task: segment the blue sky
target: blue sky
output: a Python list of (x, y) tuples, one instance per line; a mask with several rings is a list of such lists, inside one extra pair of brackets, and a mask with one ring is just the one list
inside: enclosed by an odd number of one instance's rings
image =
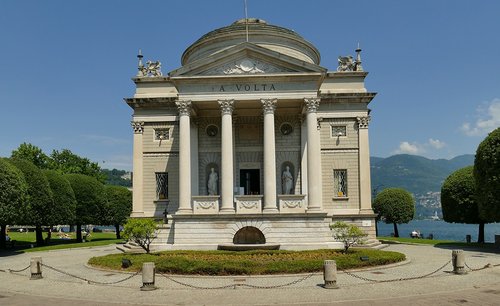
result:
[[(145, 59), (160, 60), (164, 74), (179, 67), (182, 52), (204, 33), (244, 17), (243, 0), (209, 1), (43, 1), (1, 0), (0, 5), (0, 56), (2, 63), (0, 71), (0, 156), (8, 156), (21, 142), (29, 142), (49, 153), (54, 149), (66, 148), (100, 163), (105, 168), (132, 169), (132, 132), (130, 122), (132, 111), (121, 98), (133, 96), (134, 85), (130, 78), (136, 74), (138, 48), (142, 48)], [(417, 1), (290, 1), (248, 0), (249, 17), (263, 18), (269, 23), (293, 29), (318, 48), (322, 57), (321, 65), (331, 70), (336, 70), (338, 55), (354, 54), (357, 43), (361, 43), (364, 69), (370, 72), (366, 80), (367, 90), (379, 93), (371, 104), (372, 120), (370, 127), (371, 155), (385, 157), (398, 153), (418, 154), (431, 158), (450, 158), (463, 154), (472, 154), (487, 133), (500, 125), (500, 24), (498, 20), (500, 1), (421, 0)]]

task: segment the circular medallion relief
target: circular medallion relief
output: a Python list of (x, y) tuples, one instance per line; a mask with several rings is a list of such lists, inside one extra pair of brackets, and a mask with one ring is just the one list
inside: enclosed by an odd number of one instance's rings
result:
[(255, 64), (251, 61), (246, 59), (244, 60), (242, 60), (239, 66), (243, 71), (248, 72), (254, 69)]
[(291, 133), (292, 133), (293, 129), (292, 125), (291, 124), (286, 122), (281, 125), (280, 130), (283, 135), (287, 135)]
[(217, 135), (218, 133), (218, 127), (215, 125), (209, 125), (208, 127), (207, 125), (206, 131), (207, 135), (211, 137), (213, 137)]

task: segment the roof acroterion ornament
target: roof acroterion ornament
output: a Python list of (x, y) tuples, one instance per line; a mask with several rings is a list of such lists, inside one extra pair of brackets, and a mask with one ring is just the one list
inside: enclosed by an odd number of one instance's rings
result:
[(139, 50), (139, 54), (137, 55), (138, 59), (138, 70), (137, 77), (157, 77), (162, 76), (161, 67), (161, 62), (159, 61), (153, 61), (149, 60), (146, 62), (146, 66), (145, 67), (142, 61), (143, 57), (141, 50), (140, 48)]

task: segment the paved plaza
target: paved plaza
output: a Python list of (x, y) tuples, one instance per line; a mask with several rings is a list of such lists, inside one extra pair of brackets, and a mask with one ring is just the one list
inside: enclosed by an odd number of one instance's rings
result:
[[(88, 259), (94, 256), (100, 256), (117, 252), (114, 246), (62, 250), (14, 255), (0, 254), (0, 305), (162, 305), (367, 305), (456, 305), (460, 304), (475, 305), (498, 305), (500, 300), (500, 252), (465, 250), (466, 262), (471, 269), (481, 268), (488, 264), (498, 265), (477, 271), (472, 271), (465, 275), (457, 275), (450, 273), (452, 267), (450, 262), (440, 271), (428, 277), (410, 280), (380, 283), (367, 281), (356, 277), (378, 280), (386, 280), (415, 277), (431, 273), (451, 260), (451, 249), (446, 249), (423, 245), (390, 245), (386, 250), (396, 251), (405, 253), (408, 259), (405, 263), (363, 271), (354, 272), (354, 276), (339, 272), (338, 277), (339, 289), (329, 290), (322, 288), (323, 278), (321, 273), (300, 275), (282, 276), (189, 277), (156, 275), (156, 285), (158, 289), (154, 291), (139, 291), (143, 279), (140, 274), (120, 283), (109, 285), (89, 283), (81, 279), (86, 279), (96, 282), (111, 283), (127, 278), (130, 274), (96, 270), (85, 265)], [(62, 270), (65, 274), (43, 267), (43, 280), (29, 280), (29, 270), (17, 273), (9, 273), (8, 269), (22, 269), (29, 265), (30, 257), (41, 256), (44, 264)], [(226, 287), (225, 289), (197, 289), (203, 288)], [(257, 287), (274, 287), (273, 289), (255, 288)]]

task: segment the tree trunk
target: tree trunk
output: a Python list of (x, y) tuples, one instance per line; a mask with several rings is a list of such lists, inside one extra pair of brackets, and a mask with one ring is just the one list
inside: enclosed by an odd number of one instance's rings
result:
[(398, 228), (396, 223), (393, 223), (394, 227), (394, 237), (399, 237), (399, 235)]
[(116, 235), (116, 239), (121, 239), (120, 232), (120, 226), (119, 224), (115, 224)]
[(375, 221), (375, 225), (376, 237), (378, 237), (378, 223), (376, 219)]
[(483, 222), (479, 223), (478, 236), (478, 241), (476, 242), (480, 243), (484, 243), (485, 241), (484, 236), (484, 232), (485, 224), (486, 223)]
[(6, 247), (6, 225), (0, 225), (0, 249), (5, 249)]
[(76, 225), (76, 238), (77, 242), (81, 243), (82, 241), (82, 237), (81, 224), (77, 224), (79, 225)]
[(44, 246), (43, 233), (41, 225), (36, 225), (36, 230), (35, 228), (36, 236), (36, 245), (39, 246)]
[(69, 232), (75, 232), (75, 225), (70, 225), (69, 228)]

